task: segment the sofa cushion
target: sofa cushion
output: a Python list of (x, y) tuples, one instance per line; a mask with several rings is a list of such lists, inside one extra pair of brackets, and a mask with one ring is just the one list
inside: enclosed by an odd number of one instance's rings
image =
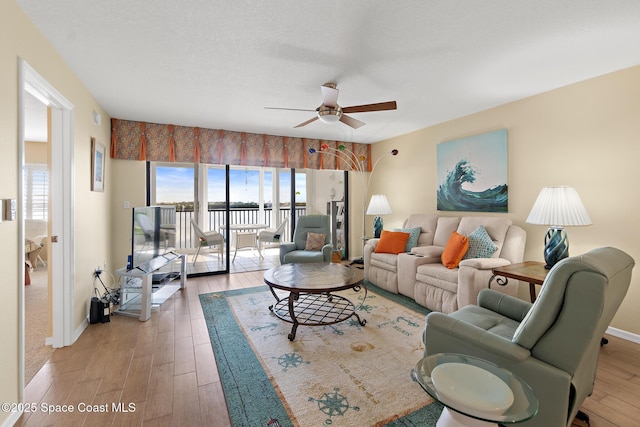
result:
[(403, 232), (396, 232), (385, 230), (383, 230), (378, 243), (375, 249), (374, 253), (384, 253), (397, 254), (405, 252), (406, 243), (409, 238), (409, 233)]
[(468, 249), (469, 243), (468, 238), (454, 231), (451, 233), (450, 238), (441, 256), (442, 264), (448, 268), (451, 269), (457, 268), (459, 263)]
[(307, 238), (305, 248), (306, 251), (320, 251), (325, 244), (326, 234), (322, 234), (310, 232), (307, 232)]
[[(449, 239), (452, 232), (457, 230), (459, 226), (460, 222), (460, 217), (439, 217), (437, 223), (437, 228), (434, 235), (433, 245), (438, 246), (445, 247)], [(469, 231), (469, 233), (459, 233), (464, 235), (468, 234), (472, 231)]]
[(324, 255), (322, 251), (312, 251), (298, 250), (294, 250), (284, 255), (284, 263), (316, 263), (325, 262)]
[(416, 277), (417, 281), (441, 288), (449, 292), (456, 293), (458, 292), (458, 276), (459, 272), (458, 269), (447, 269), (444, 265), (437, 263), (433, 264), (429, 264), (418, 265)]
[(468, 237), (469, 243), (469, 247), (463, 259), (482, 258), (489, 258), (497, 251), (497, 247), (494, 243), (484, 227), (485, 226), (479, 225)]
[(418, 246), (428, 246), (434, 244), (434, 236), (435, 234), (439, 216), (435, 214), (412, 214), (406, 220), (402, 227), (407, 228), (421, 227), (421, 232), (418, 241)]
[(370, 265), (389, 270), (394, 272), (397, 270), (398, 256), (397, 254), (383, 253), (375, 253), (375, 252), (371, 254)]
[(409, 233), (409, 237), (406, 244), (405, 248), (405, 252), (411, 252), (412, 249), (417, 246), (418, 242), (421, 232), (422, 227), (414, 227), (412, 228), (406, 228), (394, 229), (393, 231)]
[(453, 318), (462, 322), (467, 323), (502, 337), (508, 340), (512, 339), (520, 323), (498, 313), (476, 305), (468, 305), (461, 308), (456, 312), (449, 315)]

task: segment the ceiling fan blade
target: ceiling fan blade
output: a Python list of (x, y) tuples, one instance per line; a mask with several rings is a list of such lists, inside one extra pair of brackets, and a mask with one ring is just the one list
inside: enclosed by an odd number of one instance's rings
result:
[(353, 128), (356, 129), (364, 125), (365, 125), (365, 123), (347, 115), (343, 114), (340, 118), (339, 121), (340, 121)]
[(337, 104), (337, 100), (339, 92), (335, 84), (331, 83), (326, 83), (320, 87), (321, 89), (323, 101), (323, 105), (334, 108)]
[(376, 103), (372, 104), (368, 104), (355, 106), (346, 107), (342, 107), (343, 113), (351, 113), (368, 112), (389, 110), (393, 110), (397, 109), (397, 105), (396, 101), (390, 101), (388, 102)]
[(277, 110), (297, 111), (312, 112), (317, 111), (314, 109), (304, 109), (290, 108), (272, 107), (264, 107), (264, 109)]
[(318, 118), (317, 116), (316, 116), (312, 118), (293, 127), (296, 128), (297, 128), (305, 126), (319, 119)]

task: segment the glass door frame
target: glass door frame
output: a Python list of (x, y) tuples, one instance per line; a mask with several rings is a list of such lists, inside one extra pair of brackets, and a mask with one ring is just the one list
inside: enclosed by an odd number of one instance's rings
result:
[[(156, 173), (158, 167), (181, 167), (193, 169), (193, 212), (191, 218), (195, 219), (201, 229), (206, 222), (208, 209), (207, 190), (208, 181), (207, 177), (208, 165), (200, 163), (156, 162), (147, 162), (146, 175), (147, 184), (146, 201), (146, 205), (150, 206), (157, 203), (157, 184)], [(201, 272), (192, 272), (188, 273), (188, 277), (194, 277), (219, 274), (228, 274), (230, 270), (229, 259), (229, 241), (225, 240), (224, 247), (223, 268)], [(225, 166), (225, 199), (224, 220), (225, 224), (229, 224), (229, 166)], [(190, 223), (182, 227), (186, 230), (189, 230), (190, 243), (184, 249), (192, 249), (197, 248), (197, 242), (194, 243), (193, 231)], [(187, 245), (187, 240), (185, 236), (185, 245)], [(185, 221), (187, 221), (186, 214), (184, 216)]]

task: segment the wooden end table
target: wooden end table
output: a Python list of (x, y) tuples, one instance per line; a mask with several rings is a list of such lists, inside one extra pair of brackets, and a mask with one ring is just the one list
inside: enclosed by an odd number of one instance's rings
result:
[(492, 269), (493, 276), (490, 278), (489, 285), (489, 289), (494, 279), (498, 285), (505, 286), (510, 278), (512, 279), (524, 281), (529, 283), (530, 297), (531, 303), (535, 302), (536, 296), (535, 285), (542, 285), (549, 271), (545, 266), (545, 262), (529, 261), (508, 265)]

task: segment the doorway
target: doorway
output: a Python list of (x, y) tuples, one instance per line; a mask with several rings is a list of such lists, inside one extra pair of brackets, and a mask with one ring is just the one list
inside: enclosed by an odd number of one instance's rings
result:
[[(74, 207), (73, 200), (73, 105), (23, 60), (19, 58), (18, 127), (18, 153), (21, 168), (25, 166), (26, 114), (26, 102), (27, 92), (49, 108), (48, 131), (50, 145), (49, 191), (47, 245), (51, 248), (47, 251), (48, 257), (47, 264), (50, 295), (48, 299), (50, 303), (47, 314), (51, 327), (46, 343), (54, 348), (70, 345), (74, 340), (73, 321), (73, 291), (74, 287), (73, 262), (74, 257), (73, 240)], [(19, 371), (21, 398), (25, 385), (25, 290), (22, 286), (19, 294), (20, 314), (20, 340)], [(18, 207), (19, 217), (18, 237), (21, 247), (20, 266), (25, 264), (25, 213), (24, 176), (18, 174)], [(24, 269), (19, 269), (19, 277), (22, 284), (26, 277)]]
[(25, 381), (26, 385), (46, 362), (53, 353), (53, 347), (47, 343), (47, 338), (52, 337), (50, 313), (51, 314), (49, 285), (50, 267), (48, 252), (50, 248), (49, 241), (49, 173), (50, 166), (49, 119), (49, 107), (25, 90), (24, 99), (25, 134), (24, 151), (24, 161), (22, 169), (23, 181), (23, 213), (24, 223), (26, 268), (25, 273)]

